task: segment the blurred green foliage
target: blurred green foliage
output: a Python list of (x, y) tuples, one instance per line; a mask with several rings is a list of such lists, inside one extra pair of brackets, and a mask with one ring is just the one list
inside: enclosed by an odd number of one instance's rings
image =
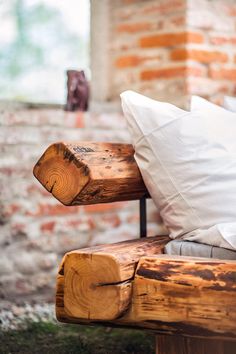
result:
[(19, 330), (13, 330), (0, 334), (1, 348), (0, 353), (39, 354), (50, 354), (55, 352), (58, 354), (112, 354), (154, 354), (155, 350), (155, 337), (151, 334), (140, 330), (120, 329), (74, 325), (66, 325), (41, 322), (36, 323), (29, 323), (25, 329)]
[[(0, 43), (1, 47), (0, 54), (0, 98), (20, 98), (24, 100), (31, 100), (38, 97), (42, 97), (41, 100), (45, 97), (45, 101), (58, 101), (62, 100), (63, 76), (66, 69), (73, 67), (73, 68), (88, 67), (88, 38), (83, 38), (77, 33), (71, 31), (63, 16), (63, 14), (60, 8), (53, 7), (39, 0), (34, 1), (18, 0), (0, 0), (0, 7), (4, 5), (0, 18), (9, 20), (14, 30), (14, 34), (10, 41)], [(58, 79), (58, 84), (61, 85), (58, 95), (55, 91), (57, 87), (55, 84), (48, 87), (48, 81), (53, 81)]]

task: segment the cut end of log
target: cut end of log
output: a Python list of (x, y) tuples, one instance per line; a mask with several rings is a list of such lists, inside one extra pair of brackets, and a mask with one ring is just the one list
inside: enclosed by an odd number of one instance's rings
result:
[(34, 169), (34, 174), (41, 184), (61, 202), (65, 205), (83, 205), (139, 199), (145, 196), (149, 196), (134, 158), (134, 151), (132, 145), (126, 144), (99, 143), (87, 142), (61, 143), (61, 142), (50, 146), (39, 160)]
[(70, 152), (66, 145), (63, 143), (58, 143), (50, 146), (36, 164), (33, 171), (34, 175), (43, 186), (56, 198), (65, 205), (71, 205), (76, 197), (89, 181), (89, 169), (82, 162), (78, 162)]
[(64, 270), (65, 277), (64, 300), (65, 311), (71, 316), (89, 320), (111, 320), (115, 319), (128, 308), (131, 295), (131, 282), (128, 280), (121, 280), (119, 268), (119, 265), (113, 257), (109, 255), (90, 254), (79, 254), (73, 253), (67, 255)]
[[(57, 317), (60, 321), (66, 313), (69, 318), (91, 321), (108, 321), (115, 320), (123, 316), (131, 305), (132, 293), (132, 287), (135, 270), (140, 257), (147, 254), (151, 255), (158, 253), (162, 253), (164, 246), (168, 241), (167, 237), (162, 236), (122, 242), (115, 244), (102, 245), (69, 252), (65, 256), (58, 274), (57, 289), (57, 295), (58, 299), (57, 306)], [(60, 301), (63, 295), (63, 305)], [(63, 289), (61, 285), (63, 277)]]

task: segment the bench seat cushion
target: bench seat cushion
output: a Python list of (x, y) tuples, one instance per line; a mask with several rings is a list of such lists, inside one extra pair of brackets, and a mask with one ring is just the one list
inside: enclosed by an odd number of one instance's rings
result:
[(201, 244), (196, 242), (177, 240), (171, 240), (165, 247), (164, 251), (166, 254), (173, 255), (179, 255), (186, 256), (197, 257), (216, 258), (221, 259), (236, 260), (236, 251), (231, 250), (219, 247), (212, 246), (205, 244)]

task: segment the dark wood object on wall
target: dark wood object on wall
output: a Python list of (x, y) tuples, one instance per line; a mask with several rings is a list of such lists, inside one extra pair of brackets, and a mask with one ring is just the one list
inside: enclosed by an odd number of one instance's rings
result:
[(65, 108), (66, 111), (86, 111), (88, 110), (89, 90), (89, 84), (85, 76), (85, 75), (84, 71), (71, 70), (67, 70), (67, 102)]

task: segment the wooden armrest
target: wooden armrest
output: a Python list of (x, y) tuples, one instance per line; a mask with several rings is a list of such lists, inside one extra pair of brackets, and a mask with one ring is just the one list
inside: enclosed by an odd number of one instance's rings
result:
[(132, 145), (128, 144), (83, 142), (69, 143), (60, 142), (49, 146), (35, 166), (33, 171), (34, 175), (45, 188), (56, 198), (65, 205), (80, 205), (100, 203), (140, 199), (148, 194), (137, 165), (134, 159), (134, 151)]

